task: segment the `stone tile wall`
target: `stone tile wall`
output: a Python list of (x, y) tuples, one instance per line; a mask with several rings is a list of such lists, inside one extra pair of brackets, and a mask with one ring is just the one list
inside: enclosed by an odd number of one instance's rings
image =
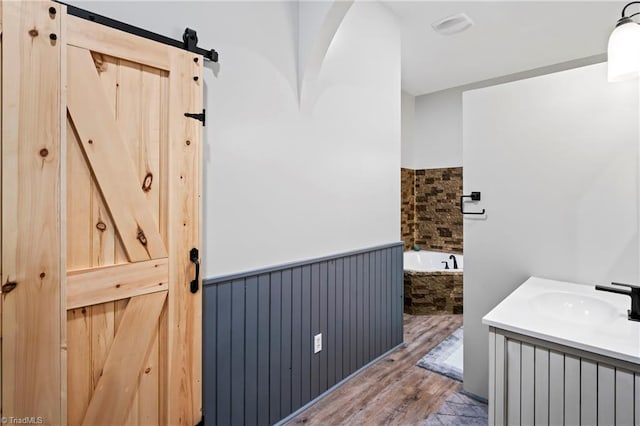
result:
[(457, 314), (463, 314), (463, 272), (412, 272), (404, 271), (404, 312), (409, 314), (416, 315)]
[[(424, 250), (455, 253), (463, 253), (463, 225), (462, 216), (459, 210), (459, 200), (462, 193), (462, 167), (450, 168), (415, 170), (414, 200), (412, 204), (406, 202), (406, 208), (414, 207), (413, 243)], [(405, 208), (405, 195), (403, 190), (402, 208)], [(401, 217), (405, 217), (404, 211)]]
[(414, 245), (415, 235), (415, 171), (410, 169), (402, 168), (401, 171), (401, 230), (402, 240), (404, 243), (404, 249), (408, 250)]

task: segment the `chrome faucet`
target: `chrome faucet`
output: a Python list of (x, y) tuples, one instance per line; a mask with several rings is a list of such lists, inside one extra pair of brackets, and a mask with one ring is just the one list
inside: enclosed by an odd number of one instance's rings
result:
[(630, 289), (628, 290), (617, 289), (607, 286), (596, 285), (595, 288), (597, 290), (610, 292), (620, 294), (627, 295), (631, 297), (631, 308), (628, 312), (628, 319), (632, 321), (640, 321), (640, 286), (635, 285), (612, 282), (612, 285), (627, 287)]
[(453, 254), (449, 256), (450, 261), (451, 260), (453, 260), (453, 269), (458, 269), (457, 259), (456, 258)]

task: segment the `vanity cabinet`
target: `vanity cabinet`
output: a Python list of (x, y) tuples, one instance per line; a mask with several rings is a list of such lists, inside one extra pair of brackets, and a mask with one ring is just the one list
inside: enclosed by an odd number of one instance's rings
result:
[(621, 360), (539, 339), (490, 326), (489, 344), (489, 425), (618, 425), (623, 426), (640, 425), (640, 364)]

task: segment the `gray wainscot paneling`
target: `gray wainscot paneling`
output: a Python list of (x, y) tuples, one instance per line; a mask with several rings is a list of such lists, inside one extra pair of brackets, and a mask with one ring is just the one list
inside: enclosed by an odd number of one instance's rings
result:
[[(318, 398), (357, 371), (403, 342), (403, 243), (395, 243), (363, 250), (229, 276), (204, 280), (203, 384), (204, 388), (203, 410), (205, 425), (261, 425), (274, 424)], [(313, 338), (318, 333), (322, 334), (322, 351), (314, 355)]]

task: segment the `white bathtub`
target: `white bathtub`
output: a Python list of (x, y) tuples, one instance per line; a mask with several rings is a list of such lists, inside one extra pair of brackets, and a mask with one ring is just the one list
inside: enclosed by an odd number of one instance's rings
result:
[[(404, 261), (404, 270), (407, 271), (421, 272), (446, 271), (463, 271), (463, 255), (458, 254), (454, 254), (456, 259), (458, 268), (456, 269), (453, 268), (453, 261), (450, 257), (451, 253), (446, 253), (426, 251), (408, 251), (403, 253)], [(449, 269), (445, 270), (444, 260), (448, 263)]]

